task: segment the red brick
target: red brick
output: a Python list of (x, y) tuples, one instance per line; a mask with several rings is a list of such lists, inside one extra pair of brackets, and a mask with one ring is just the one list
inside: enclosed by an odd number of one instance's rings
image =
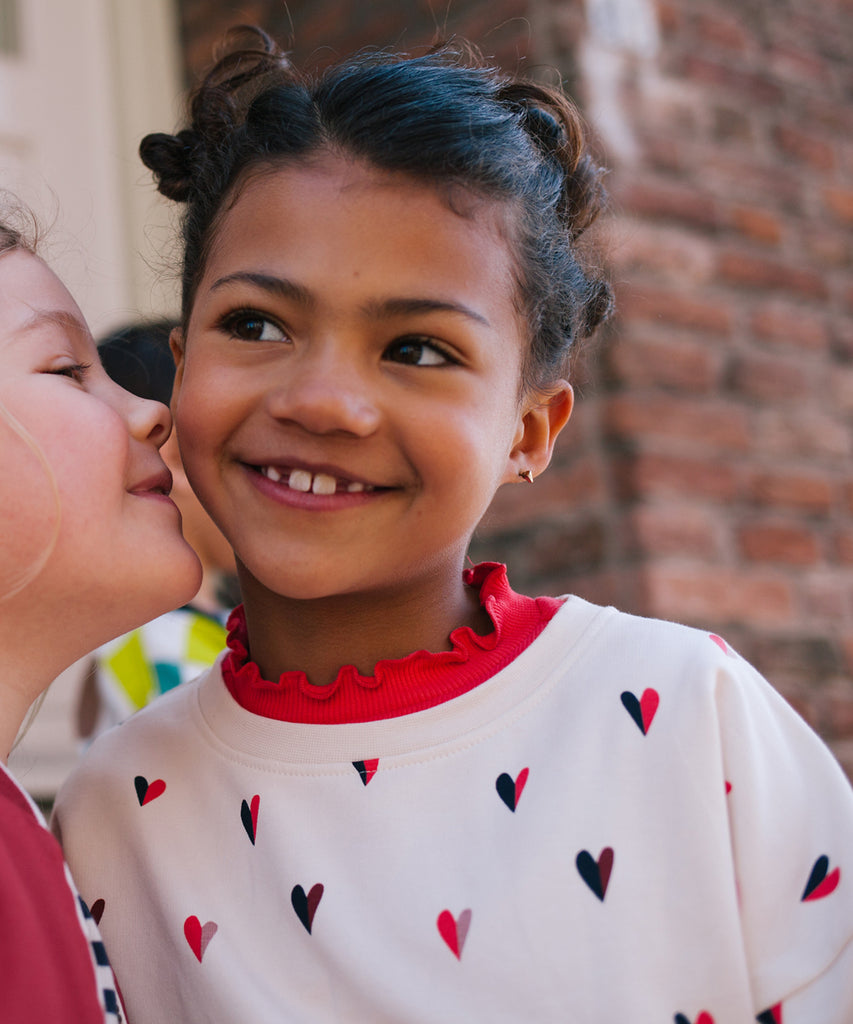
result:
[(782, 237), (782, 231), (779, 219), (775, 214), (768, 211), (752, 207), (739, 206), (734, 208), (731, 214), (732, 224), (742, 235), (753, 240), (770, 245), (778, 245)]
[(692, 564), (671, 565), (660, 563), (646, 567), (644, 577), (650, 614), (700, 625), (733, 622), (754, 626), (785, 625), (793, 621), (794, 601), (790, 583), (781, 577), (765, 573), (753, 574), (731, 568)]
[(804, 389), (804, 377), (801, 362), (785, 361), (775, 357), (764, 355), (747, 355), (739, 357), (732, 368), (731, 376), (732, 384), (737, 391), (751, 398), (766, 401), (773, 401), (788, 398), (801, 397)]
[(723, 461), (661, 454), (642, 453), (632, 456), (626, 456), (614, 463), (614, 482), (622, 499), (657, 496), (676, 496), (710, 500), (716, 503), (730, 502), (739, 495), (740, 485), (738, 476), (728, 461)]
[(843, 366), (834, 366), (830, 375), (831, 400), (834, 407), (847, 414), (853, 413), (853, 367)]
[(821, 275), (798, 265), (787, 264), (739, 251), (728, 251), (721, 254), (719, 261), (719, 272), (721, 279), (741, 287), (782, 291), (813, 299), (825, 299), (828, 293), (825, 281)]
[(841, 653), (836, 643), (823, 634), (805, 629), (798, 623), (794, 628), (782, 630), (763, 630), (756, 634), (750, 649), (750, 656), (758, 670), (773, 680), (802, 680), (810, 676), (809, 682), (815, 680), (823, 682), (836, 676), (842, 664)]
[(670, 555), (691, 555), (701, 557), (717, 557), (721, 552), (719, 523), (716, 513), (697, 506), (668, 502), (664, 504), (643, 505), (631, 510), (626, 525), (626, 540), (630, 554), (654, 558)]
[(631, 281), (647, 279), (653, 276), (660, 281), (670, 280), (682, 289), (687, 285), (702, 290), (712, 276), (715, 266), (714, 243), (706, 234), (675, 227), (631, 220), (623, 223), (621, 231), (611, 233), (608, 248), (611, 258), (612, 273), (615, 277)]
[[(847, 360), (853, 360), (853, 320), (849, 320), (836, 318), (833, 327), (833, 348), (841, 357)], [(851, 289), (850, 301), (851, 307), (851, 311), (853, 311), (853, 289)]]
[(830, 144), (789, 124), (777, 126), (773, 133), (773, 138), (776, 145), (784, 156), (791, 157), (820, 171), (830, 172), (837, 164), (835, 149)]
[(825, 706), (822, 716), (825, 722), (824, 731), (835, 738), (853, 740), (853, 682), (848, 679), (838, 681), (832, 684), (822, 696), (822, 702)]
[(845, 529), (836, 533), (833, 539), (833, 546), (834, 556), (837, 561), (843, 565), (853, 565), (853, 529)]
[(751, 143), (754, 138), (755, 132), (749, 110), (745, 111), (741, 109), (736, 110), (729, 106), (716, 106), (713, 111), (713, 137), (715, 141), (726, 143), (733, 141), (738, 141), (744, 143)]
[(659, 220), (669, 220), (705, 229), (713, 229), (719, 224), (718, 202), (712, 193), (692, 188), (679, 181), (665, 181), (655, 182), (632, 179), (625, 180), (614, 192), (614, 200), (622, 211)]
[(755, 104), (772, 106), (783, 102), (785, 97), (782, 88), (770, 77), (760, 73), (741, 70), (722, 63), (718, 63), (695, 55), (688, 55), (684, 62), (683, 70), (686, 78), (692, 81), (709, 85), (720, 91), (727, 91), (736, 95), (745, 103), (755, 102)]
[[(642, 613), (646, 606), (641, 591), (641, 583), (637, 569), (624, 567), (618, 570), (610, 568), (581, 573), (571, 579), (571, 592), (595, 604), (616, 606), (621, 610), (636, 613)], [(567, 589), (563, 586), (562, 590), (552, 588), (548, 592), (552, 594), (564, 593)]]
[[(762, 457), (775, 456), (784, 461), (794, 457), (836, 466), (840, 458), (846, 460), (853, 455), (853, 436), (848, 426), (836, 415), (821, 412), (794, 399), (790, 401), (783, 401), (755, 410), (752, 422), (754, 451), (761, 453)], [(804, 392), (809, 387), (804, 382)]]
[(750, 561), (780, 563), (798, 565), (812, 565), (820, 559), (820, 546), (812, 530), (805, 527), (769, 521), (752, 523), (741, 528), (738, 533), (739, 548), (743, 556)]
[(825, 188), (821, 194), (825, 205), (830, 213), (848, 225), (853, 225), (853, 189), (836, 188)]
[(806, 255), (812, 258), (811, 262), (826, 268), (845, 268), (853, 262), (853, 242), (850, 237), (850, 232), (823, 228), (818, 225), (813, 225), (805, 234), (803, 239)]
[(719, 194), (728, 196), (732, 201), (776, 206), (790, 213), (799, 214), (804, 213), (806, 192), (804, 176), (788, 170), (779, 164), (757, 163), (740, 158), (731, 147), (720, 147), (708, 156), (703, 167), (703, 176), (714, 184), (714, 190)]
[(797, 84), (825, 86), (831, 81), (829, 62), (823, 60), (819, 54), (802, 48), (782, 45), (774, 48), (768, 56), (767, 61), (775, 76), (785, 81)]
[(828, 347), (830, 336), (826, 320), (823, 315), (806, 312), (787, 304), (769, 304), (756, 307), (751, 318), (750, 326), (753, 333), (763, 340), (787, 344), (796, 348), (805, 348), (815, 350), (823, 350)]
[(849, 619), (850, 607), (849, 587), (842, 577), (810, 572), (801, 580), (801, 601), (803, 618), (819, 622), (822, 629), (827, 630), (838, 624), (842, 624)]
[(675, 289), (665, 289), (649, 285), (617, 286), (617, 314), (623, 318), (657, 321), (706, 333), (728, 336), (731, 332), (732, 322), (731, 312), (724, 304), (710, 300), (699, 299), (692, 295), (681, 293)]
[(713, 451), (747, 451), (750, 443), (749, 425), (745, 412), (740, 407), (713, 400), (684, 399), (653, 392), (647, 394), (630, 392), (611, 397), (605, 402), (604, 413), (605, 429), (609, 435), (630, 440), (653, 437), (666, 439), (680, 445), (685, 443)]
[(758, 473), (752, 481), (750, 490), (753, 500), (759, 504), (800, 511), (815, 515), (826, 515), (831, 511), (836, 495), (836, 489), (832, 482), (824, 476), (802, 472), (767, 471)]
[(607, 352), (608, 369), (615, 380), (636, 387), (656, 385), (681, 391), (697, 393), (707, 393), (716, 385), (719, 373), (719, 359), (714, 350), (707, 345), (697, 344), (688, 340), (668, 341), (623, 336)]
[(681, 7), (665, 0), (658, 0), (656, 7), (656, 11), (660, 30), (663, 35), (673, 36), (682, 28), (684, 19)]
[(850, 138), (853, 133), (853, 112), (847, 99), (842, 94), (834, 96), (827, 91), (802, 98), (802, 116), (809, 124), (835, 134), (838, 139)]
[(745, 29), (743, 19), (728, 13), (706, 11), (700, 14), (697, 19), (696, 28), (697, 34), (702, 44), (714, 46), (741, 53), (754, 48), (754, 40)]

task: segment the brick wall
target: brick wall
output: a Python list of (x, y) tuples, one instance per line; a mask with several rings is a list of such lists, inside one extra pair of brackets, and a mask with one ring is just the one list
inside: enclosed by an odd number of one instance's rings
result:
[[(840, 0), (708, 0), (586, 0), (457, 0), (442, 31), (466, 34), (509, 68), (519, 61), (558, 68), (597, 127), (601, 152), (609, 166), (613, 212), (595, 240), (605, 246), (619, 300), (619, 316), (578, 363), (578, 407), (550, 470), (531, 487), (504, 488), (479, 532), (475, 554), (508, 560), (518, 589), (555, 593), (569, 590), (634, 611), (678, 619), (721, 632), (758, 666), (826, 738), (853, 774), (853, 282), (853, 111), (849, 103), (853, 49), (853, 8)], [(290, 2), (287, 9), (277, 0), (232, 4), (210, 0), (183, 0), (180, 6), (189, 74), (204, 66), (225, 25), (252, 19), (283, 39), (293, 32), (296, 55), (317, 60), (369, 43), (415, 46), (431, 39), (437, 24), (425, 2)]]

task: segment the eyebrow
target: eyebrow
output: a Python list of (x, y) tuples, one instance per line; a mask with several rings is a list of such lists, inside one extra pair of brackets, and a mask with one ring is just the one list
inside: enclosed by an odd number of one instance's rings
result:
[(80, 333), (88, 337), (90, 333), (88, 326), (83, 320), (71, 313), (61, 310), (37, 310), (21, 327), (21, 331), (32, 331), (46, 325), (58, 327), (76, 333)]
[[(486, 326), (491, 326), (486, 317), (464, 304), (429, 298), (407, 298), (401, 297), (382, 300), (371, 300), (362, 308), (365, 315), (372, 319), (389, 319), (394, 317), (439, 312), (458, 314)], [(235, 272), (216, 280), (211, 287), (211, 291), (236, 283), (248, 283), (281, 298), (294, 302), (307, 310), (316, 307), (316, 300), (309, 290), (291, 280), (256, 272)]]

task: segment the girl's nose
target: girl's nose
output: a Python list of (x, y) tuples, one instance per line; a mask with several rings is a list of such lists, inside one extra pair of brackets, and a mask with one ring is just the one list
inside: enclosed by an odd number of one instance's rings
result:
[(316, 434), (342, 433), (357, 437), (369, 436), (379, 424), (379, 408), (362, 373), (348, 361), (344, 362), (333, 357), (298, 359), (282, 369), (282, 376), (268, 394), (268, 412), (277, 419), (291, 421)]

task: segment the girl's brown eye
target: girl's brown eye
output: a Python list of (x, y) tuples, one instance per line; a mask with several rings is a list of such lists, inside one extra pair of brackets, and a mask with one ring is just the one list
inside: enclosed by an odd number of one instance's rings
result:
[(243, 313), (228, 318), (225, 323), (226, 329), (233, 335), (241, 340), (258, 341), (278, 341), (285, 340), (286, 336), (284, 332), (277, 324), (265, 317), (257, 314)]
[(387, 350), (385, 358), (391, 361), (416, 366), (438, 366), (447, 364), (452, 361), (439, 347), (425, 338), (415, 337), (401, 339), (392, 344)]

